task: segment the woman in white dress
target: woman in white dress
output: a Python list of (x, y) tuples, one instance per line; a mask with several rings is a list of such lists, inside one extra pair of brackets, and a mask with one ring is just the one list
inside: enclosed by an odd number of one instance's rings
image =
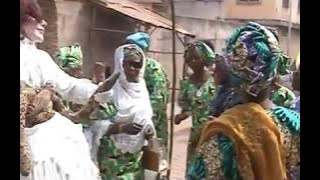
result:
[[(146, 145), (148, 136), (153, 133), (156, 134), (152, 120), (152, 110), (149, 96), (143, 76), (146, 64), (145, 56), (141, 48), (133, 44), (120, 46), (115, 52), (115, 74), (120, 73), (119, 78), (111, 90), (105, 93), (97, 94), (95, 97), (96, 101), (104, 103), (111, 101), (116, 108), (117, 112), (113, 118), (105, 120), (99, 120), (91, 127), (92, 137), (92, 153), (99, 167), (102, 180), (135, 180), (144, 179), (144, 171), (141, 160), (144, 146)], [(146, 134), (146, 131), (151, 132)]]
[[(28, 177), (20, 175), (20, 180), (95, 180), (100, 179), (98, 169), (92, 161), (90, 157), (90, 152), (88, 144), (85, 138), (80, 124), (75, 124), (70, 120), (58, 113), (56, 113), (50, 120), (27, 129), (28, 139), (31, 153), (32, 163), (32, 169)], [(98, 87), (86, 79), (79, 79), (71, 77), (62, 71), (55, 63), (49, 55), (44, 51), (37, 49), (36, 44), (42, 42), (45, 31), (46, 23), (41, 17), (40, 8), (36, 2), (31, 0), (20, 0), (20, 30), (21, 34), (20, 47), (20, 90), (27, 86), (38, 88), (43, 86), (47, 83), (51, 83), (56, 91), (62, 96), (64, 100), (72, 101), (81, 104), (85, 104), (96, 89)]]

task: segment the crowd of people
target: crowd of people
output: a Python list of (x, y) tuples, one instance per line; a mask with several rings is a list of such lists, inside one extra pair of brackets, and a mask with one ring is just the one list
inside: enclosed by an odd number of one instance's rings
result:
[[(168, 170), (168, 128), (167, 107), (169, 100), (169, 88), (170, 84), (165, 71), (158, 61), (148, 56), (151, 39), (147, 33), (139, 32), (129, 35), (115, 51), (113, 72), (102, 62), (97, 62), (94, 67), (92, 80), (82, 78), (83, 56), (80, 44), (76, 43), (59, 49), (52, 59), (48, 53), (37, 48), (37, 44), (43, 42), (47, 22), (43, 19), (40, 7), (35, 0), (20, 0), (20, 142), (20, 180), (135, 180), (146, 179), (147, 164), (145, 160), (148, 148), (156, 148), (158, 170), (157, 179), (165, 179), (167, 174), (162, 172)], [(218, 180), (222, 179), (235, 180), (271, 180), (291, 180), (300, 179), (300, 65), (294, 72), (290, 70), (290, 60), (280, 48), (277, 32), (270, 28), (250, 21), (234, 30), (227, 42), (224, 55), (215, 52), (214, 44), (204, 40), (195, 40), (185, 46), (184, 56), (185, 62), (192, 72), (184, 77), (180, 82), (178, 104), (182, 111), (174, 117), (174, 123), (178, 125), (190, 117), (192, 121), (188, 145), (185, 180)], [(292, 82), (289, 86), (280, 81), (285, 76), (290, 76)]]

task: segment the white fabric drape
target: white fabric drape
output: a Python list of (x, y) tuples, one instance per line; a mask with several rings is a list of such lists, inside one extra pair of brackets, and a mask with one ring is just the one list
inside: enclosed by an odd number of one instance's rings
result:
[[(133, 153), (141, 150), (142, 147), (147, 143), (144, 137), (144, 131), (147, 126), (150, 126), (155, 132), (154, 127), (152, 120), (152, 109), (150, 101), (149, 96), (143, 76), (146, 64), (146, 60), (143, 52), (138, 46), (130, 44), (131, 45), (123, 45), (116, 49), (115, 54), (115, 67), (114, 73), (120, 73), (120, 77), (110, 91), (104, 94), (105, 96), (109, 96), (109, 98), (105, 97), (105, 101), (108, 101), (110, 97), (112, 101), (117, 108), (118, 111), (116, 117), (112, 120), (105, 120), (97, 121), (91, 128), (93, 139), (93, 146), (92, 148), (94, 156), (96, 156), (97, 150), (100, 144), (100, 139), (106, 132), (110, 124), (120, 122), (133, 122), (139, 124), (143, 126), (143, 130), (136, 135), (130, 135), (123, 133), (115, 135), (111, 135), (111, 138), (115, 144), (115, 146), (123, 152), (123, 153), (128, 152)], [(124, 53), (124, 49), (129, 46), (136, 49), (140, 51), (143, 56), (143, 65), (139, 74), (139, 78), (138, 82), (134, 83), (127, 81), (126, 76), (123, 69)], [(100, 97), (95, 99), (101, 99)]]
[(67, 74), (61, 70), (58, 66), (52, 59), (49, 54), (44, 51), (37, 49), (35, 45), (28, 39), (23, 39), (25, 40), (20, 41), (20, 88), (22, 88), (26, 85), (33, 87), (39, 87), (43, 86), (47, 83), (52, 83), (56, 90), (63, 98), (65, 100), (74, 102), (78, 104), (85, 104), (89, 99), (96, 89), (98, 85), (92, 84), (90, 80), (86, 79), (80, 79), (72, 77)]
[[(27, 129), (28, 137), (32, 159), (32, 173), (27, 177), (20, 176), (20, 180), (96, 180), (100, 179), (98, 169), (90, 158), (90, 152), (88, 144), (83, 133), (82, 126), (75, 124), (65, 117), (56, 112), (54, 117), (48, 121)], [(41, 87), (50, 81), (54, 86), (56, 91), (61, 94), (65, 100), (73, 101), (80, 104), (86, 103), (97, 87), (97, 86), (87, 80), (82, 79), (78, 79), (71, 77), (62, 71), (58, 67), (47, 53), (38, 49), (31, 41), (26, 39), (20, 42), (20, 87), (21, 89), (27, 85), (33, 87)]]

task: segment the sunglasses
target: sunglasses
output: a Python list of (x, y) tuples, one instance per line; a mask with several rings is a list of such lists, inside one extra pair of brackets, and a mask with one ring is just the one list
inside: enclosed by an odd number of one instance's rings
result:
[(141, 62), (129, 62), (131, 61), (125, 63), (130, 67), (134, 67), (136, 69), (141, 69), (143, 65), (143, 63)]

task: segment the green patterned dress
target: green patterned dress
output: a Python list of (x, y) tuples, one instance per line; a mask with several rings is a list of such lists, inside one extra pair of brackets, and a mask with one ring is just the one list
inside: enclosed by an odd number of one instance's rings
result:
[(144, 169), (141, 161), (143, 152), (142, 151), (135, 153), (123, 153), (118, 149), (117, 149), (112, 140), (108, 137), (104, 136), (100, 142), (100, 146), (98, 152), (98, 162), (101, 176), (103, 180), (114, 180), (112, 179), (121, 180), (138, 180), (143, 179), (144, 175)]
[(147, 86), (153, 111), (153, 117), (152, 119), (155, 126), (157, 135), (160, 139), (162, 144), (166, 147), (167, 147), (168, 136), (167, 117), (166, 111), (167, 107), (168, 100), (169, 94), (169, 83), (167, 79), (167, 76), (160, 63), (155, 60), (151, 58), (148, 58), (145, 72), (144, 77)]
[(178, 103), (182, 110), (182, 112), (191, 112), (192, 116), (192, 124), (190, 136), (189, 140), (187, 156), (187, 161), (193, 156), (193, 152), (200, 135), (203, 126), (207, 120), (210, 112), (209, 105), (212, 100), (215, 91), (215, 87), (214, 83), (213, 78), (210, 77), (199, 89), (189, 80), (181, 80), (180, 85), (181, 91), (180, 89), (179, 99)]
[[(104, 136), (100, 141), (100, 144), (98, 152), (98, 162), (100, 173), (102, 180), (111, 180), (115, 179), (120, 180), (138, 180), (143, 179), (144, 174), (144, 170), (142, 166), (141, 160), (142, 156), (142, 151), (135, 153), (123, 153), (118, 149), (116, 147), (113, 142), (110, 138)], [(105, 104), (101, 104), (98, 111), (96, 113), (97, 119), (111, 119), (115, 116), (117, 112), (117, 108), (112, 104), (114, 103), (110, 102)]]
[[(219, 180), (223, 179), (232, 180), (240, 180), (244, 179), (239, 174), (237, 162), (235, 156), (235, 150), (233, 144), (229, 138), (221, 134), (222, 135), (216, 135), (210, 138), (209, 140), (202, 144), (191, 161), (187, 171), (187, 180), (200, 180), (215, 179)], [(279, 106), (267, 112), (271, 116), (275, 123), (279, 128), (283, 138), (283, 142), (287, 153), (286, 156), (286, 161), (287, 173), (290, 178), (288, 179), (296, 179), (298, 170), (297, 166), (300, 162), (300, 118), (299, 114), (286, 108)]]

